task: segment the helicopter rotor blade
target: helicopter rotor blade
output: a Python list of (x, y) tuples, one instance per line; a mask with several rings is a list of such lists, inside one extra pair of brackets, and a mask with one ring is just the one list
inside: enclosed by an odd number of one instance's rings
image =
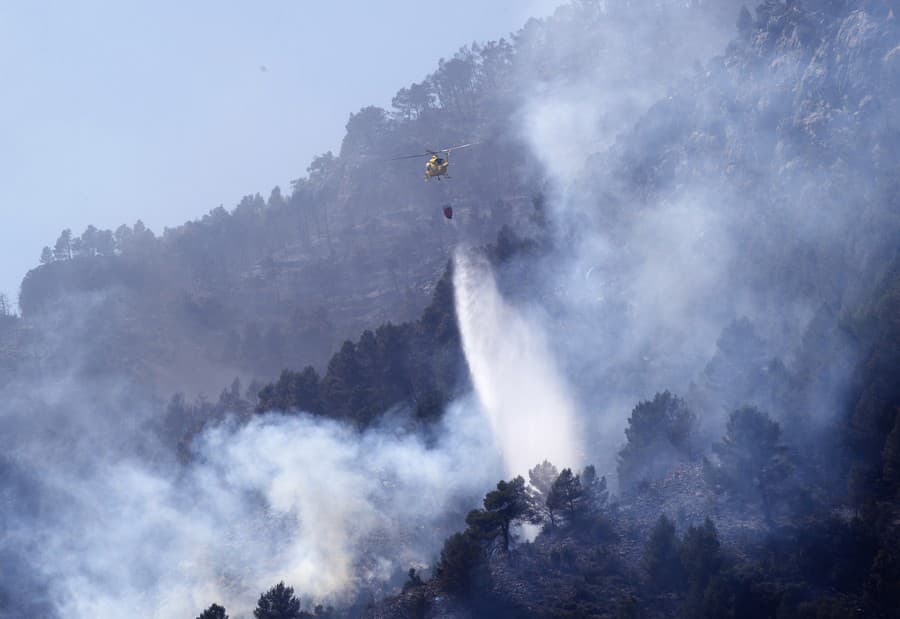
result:
[(468, 144), (464, 144), (450, 147), (449, 148), (441, 149), (441, 152), (448, 152), (448, 153), (454, 150), (455, 150), (468, 147), (477, 144), (475, 143), (466, 143)]
[(424, 157), (430, 156), (431, 152), (419, 154), (411, 155), (396, 157), (387, 160), (392, 161), (408, 159)]
[(435, 155), (439, 155), (441, 153), (448, 153), (454, 150), (469, 147), (478, 143), (468, 143), (466, 144), (458, 145), (447, 148), (436, 150), (426, 149), (426, 152), (421, 154), (409, 155), (391, 158), (387, 161), (391, 161), (424, 157)]

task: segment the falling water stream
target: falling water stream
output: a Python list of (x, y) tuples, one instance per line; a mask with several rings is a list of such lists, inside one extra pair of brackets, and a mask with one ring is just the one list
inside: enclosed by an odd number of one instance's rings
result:
[(456, 307), (465, 354), (476, 391), (509, 475), (526, 475), (528, 469), (546, 459), (560, 467), (576, 467), (581, 464), (582, 448), (578, 436), (575, 407), (564, 380), (557, 369), (541, 326), (504, 300), (498, 289), (490, 265), (484, 258), (459, 250), (455, 258), (454, 282)]

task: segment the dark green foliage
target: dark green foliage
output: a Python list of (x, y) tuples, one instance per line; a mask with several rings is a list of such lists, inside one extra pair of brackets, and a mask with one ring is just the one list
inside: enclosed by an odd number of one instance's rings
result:
[(43, 310), (48, 309), (48, 300), (81, 292), (94, 292), (108, 288), (127, 290), (138, 288), (145, 282), (148, 265), (116, 259), (112, 256), (99, 256), (89, 260), (78, 260), (60, 259), (37, 269), (28, 272), (22, 282), (19, 298), (19, 305), (23, 316), (34, 316)]
[(362, 108), (357, 114), (351, 114), (346, 126), (346, 133), (341, 145), (340, 158), (345, 159), (358, 158), (374, 154), (375, 149), (379, 147), (388, 131), (388, 119), (386, 111), (373, 105)]
[(726, 433), (722, 441), (715, 450), (722, 457), (741, 458), (749, 462), (757, 462), (766, 460), (780, 445), (781, 432), (779, 424), (764, 413), (753, 407), (747, 407), (739, 408), (730, 415), (727, 425)]
[(664, 515), (661, 515), (652, 530), (644, 551), (642, 565), (649, 587), (658, 590), (668, 590), (678, 586), (683, 580), (683, 576), (679, 545), (675, 529), (674, 523)]
[(439, 343), (446, 344), (458, 343), (460, 338), (457, 326), (457, 319), (455, 307), (454, 292), (452, 281), (453, 274), (452, 263), (448, 262), (443, 275), (437, 283), (430, 303), (424, 310), (417, 326), (417, 334), (428, 338), (432, 338)]
[(522, 522), (540, 523), (544, 512), (539, 508), (536, 496), (531, 489), (526, 486), (523, 478), (519, 476), (511, 480), (498, 482), (496, 489), (486, 494), (483, 501), (484, 509), (471, 510), (466, 517), (467, 535), (486, 545), (490, 550), (499, 541), (499, 550), (508, 553), (510, 548), (511, 528), (515, 523)]
[(42, 251), (40, 258), (40, 264), (45, 265), (53, 262), (55, 258), (53, 252), (49, 246), (45, 246)]
[(508, 552), (510, 541), (510, 529), (513, 523), (531, 518), (533, 513), (531, 497), (525, 486), (524, 478), (519, 476), (509, 481), (501, 481), (497, 484), (497, 488), (486, 495), (483, 500), (484, 510), (486, 517), (478, 521), (482, 531), (498, 531), (502, 542), (502, 549)]
[(597, 477), (596, 468), (592, 465), (586, 466), (581, 475), (581, 483), (584, 490), (584, 496), (588, 511), (595, 512), (602, 511), (607, 505), (609, 494), (607, 487), (606, 477)]
[(201, 396), (189, 403), (181, 392), (174, 395), (169, 401), (159, 427), (159, 432), (173, 443), (180, 458), (184, 461), (190, 460), (190, 444), (192, 439), (210, 425), (222, 421), (228, 415), (237, 415), (241, 419), (248, 420), (254, 408), (255, 396), (260, 387), (254, 382), (249, 385), (245, 393), (241, 395), (241, 384), (239, 379), (235, 377), (230, 388), (222, 391), (217, 401), (210, 401)]
[(329, 362), (327, 371), (321, 380), (311, 366), (301, 373), (284, 370), (277, 382), (266, 386), (260, 391), (257, 411), (297, 409), (353, 421), (363, 426), (395, 406), (410, 403), (419, 420), (432, 421), (438, 419), (450, 396), (456, 389), (458, 372), (464, 367), (453, 303), (451, 272), (448, 268), (436, 288), (432, 302), (424, 311), (419, 322), (399, 325), (386, 324), (374, 331), (365, 331), (357, 343), (347, 341)]
[(257, 606), (253, 613), (256, 619), (301, 619), (300, 600), (294, 596), (294, 588), (285, 586), (284, 582), (280, 582), (261, 595), (258, 601)]
[[(71, 260), (80, 257), (109, 256), (129, 249), (129, 244), (124, 233), (116, 235), (110, 230), (100, 230), (90, 224), (80, 237), (74, 237), (70, 229), (63, 230), (56, 242), (53, 249), (46, 247), (42, 250), (40, 262), (43, 266), (55, 261)], [(120, 230), (127, 229), (124, 225)]]
[(499, 517), (493, 513), (483, 509), (474, 509), (469, 511), (466, 516), (465, 521), (468, 527), (467, 532), (478, 540), (489, 544), (502, 534), (501, 522)]
[(214, 603), (207, 609), (200, 614), (196, 619), (228, 619), (228, 615), (226, 613), (225, 608)]
[(301, 619), (335, 619), (335, 609), (331, 606), (326, 607), (320, 604), (315, 606), (312, 614), (305, 612), (301, 612)]
[(447, 404), (447, 396), (440, 390), (434, 389), (425, 391), (416, 397), (414, 404), (415, 417), (420, 420), (426, 423), (433, 423), (438, 421), (443, 415), (444, 409)]
[(408, 121), (417, 119), (428, 110), (433, 109), (436, 103), (434, 94), (427, 83), (414, 83), (408, 88), (402, 88), (392, 100), (392, 106), (397, 112), (398, 117)]
[(463, 533), (456, 533), (446, 540), (441, 552), (439, 563), (436, 570), (436, 575), (445, 589), (449, 591), (461, 594), (467, 594), (484, 587), (489, 580), (489, 573), (486, 565), (482, 548), (477, 538), (468, 532)]
[(71, 259), (73, 255), (72, 246), (72, 233), (70, 229), (64, 229), (57, 240), (54, 247), (53, 254), (54, 260), (60, 261)]
[(406, 592), (417, 587), (421, 586), (423, 582), (421, 578), (415, 569), (411, 567), (408, 572), (408, 580), (404, 583), (402, 588), (403, 592)]
[(561, 515), (566, 522), (573, 525), (584, 519), (586, 508), (586, 495), (581, 483), (580, 476), (572, 473), (571, 469), (565, 468), (559, 475), (551, 487), (546, 500), (548, 509)]
[(795, 610), (784, 607), (779, 611), (779, 605), (783, 598), (783, 593), (767, 583), (763, 575), (752, 569), (736, 568), (713, 573), (705, 587), (700, 589), (694, 588), (689, 592), (682, 611), (684, 617), (708, 619), (730, 618), (737, 619), (756, 619), (762, 617), (779, 617), (787, 610), (786, 616), (795, 616)]
[(754, 407), (742, 407), (730, 415), (722, 441), (714, 445), (713, 449), (719, 460), (718, 466), (710, 468), (710, 476), (718, 488), (728, 490), (742, 497), (759, 500), (766, 517), (771, 523), (772, 515), (772, 502), (782, 488), (782, 484), (792, 471), (792, 465), (788, 457), (788, 451), (781, 441), (781, 429), (778, 423)]
[(750, 320), (744, 317), (733, 321), (724, 327), (717, 341), (717, 351), (704, 369), (701, 379), (702, 386), (692, 396), (691, 401), (705, 411), (716, 412), (723, 410), (730, 411), (746, 404), (753, 404), (764, 409), (781, 411), (784, 407), (784, 393), (789, 389), (790, 375), (782, 362), (769, 356), (766, 343)]
[(692, 594), (699, 597), (705, 589), (711, 578), (719, 571), (722, 561), (720, 553), (720, 544), (716, 527), (710, 519), (707, 517), (703, 525), (689, 527), (682, 540), (680, 552), (680, 560), (689, 589)]
[(817, 586), (848, 592), (862, 586), (878, 550), (878, 541), (872, 526), (860, 518), (853, 518), (848, 523), (832, 516), (804, 526), (798, 533), (795, 548), (797, 564), (806, 581)]
[(676, 462), (692, 460), (694, 452), (693, 446), (696, 418), (681, 398), (667, 391), (656, 394), (653, 400), (640, 402), (632, 411), (626, 430), (627, 443), (620, 451), (618, 457), (618, 472), (621, 485), (631, 486), (645, 479), (650, 479), (660, 476)]
[(758, 365), (765, 359), (765, 343), (758, 333), (752, 322), (746, 316), (730, 322), (722, 331), (716, 343), (717, 348), (716, 353), (703, 372), (719, 387), (725, 387), (725, 382), (732, 382), (745, 371), (746, 366), (751, 364)]
[[(355, 413), (370, 414), (370, 410), (360, 411), (361, 407), (369, 408), (368, 404), (372, 395), (369, 388), (370, 371), (364, 376), (364, 370), (371, 370), (366, 364), (365, 355), (367, 351), (363, 347), (357, 355), (357, 346), (352, 342), (346, 341), (341, 348), (331, 359), (321, 385), (321, 391), (324, 398), (333, 408), (329, 411), (332, 416), (339, 418), (350, 419)], [(372, 333), (367, 331), (362, 337), (371, 341)]]

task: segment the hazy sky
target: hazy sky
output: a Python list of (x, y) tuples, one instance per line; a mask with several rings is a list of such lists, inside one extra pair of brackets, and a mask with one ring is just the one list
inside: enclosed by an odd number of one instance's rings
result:
[(0, 103), (0, 290), (15, 300), (23, 273), (37, 264), (42, 246), (51, 245), (64, 227), (79, 235), (89, 223), (106, 229), (141, 219), (157, 233), (197, 217), (220, 204), (232, 208), (244, 194), (259, 192), (266, 196), (275, 184), (288, 189), (290, 180), (302, 175), (314, 154), (338, 149), (349, 114), (370, 103), (387, 107), (397, 90), (435, 70), (439, 57), (449, 57), (463, 44), (500, 38), (519, 28), (529, 16), (546, 16), (560, 0), (459, 0), (437, 4), (407, 0), (384, 2), (353, 0), (270, 0), (260, 3), (159, 0), (148, 2), (22, 0), (0, 3), (0, 71), (4, 94)]

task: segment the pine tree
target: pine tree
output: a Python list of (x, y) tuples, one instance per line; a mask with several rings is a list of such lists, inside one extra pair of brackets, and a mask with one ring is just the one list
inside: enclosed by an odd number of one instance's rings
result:
[(690, 588), (699, 594), (704, 590), (710, 579), (719, 569), (721, 564), (720, 545), (716, 528), (713, 522), (707, 517), (702, 525), (689, 527), (683, 538), (680, 551), (680, 559)]
[(715, 472), (723, 485), (749, 496), (757, 496), (761, 501), (767, 522), (772, 523), (771, 505), (773, 496), (778, 491), (780, 484), (791, 474), (792, 466), (788, 458), (788, 449), (781, 443), (781, 426), (766, 414), (751, 406), (737, 409), (730, 415), (722, 441), (712, 446), (721, 464)]
[(579, 476), (573, 473), (570, 468), (566, 468), (560, 474), (550, 490), (547, 500), (548, 508), (558, 512), (565, 517), (569, 524), (573, 524), (583, 516), (585, 505), (585, 493)]
[(253, 614), (256, 619), (301, 619), (300, 600), (294, 596), (294, 589), (285, 585), (283, 580), (261, 595)]
[(403, 585), (402, 590), (404, 593), (410, 590), (420, 586), (424, 583), (423, 582), (420, 576), (417, 572), (415, 568), (410, 567), (408, 571), (408, 579)]
[(487, 571), (481, 546), (478, 541), (469, 531), (462, 533), (456, 533), (446, 540), (441, 553), (436, 573), (437, 577), (448, 591), (460, 593), (466, 593), (482, 584), (490, 576)]
[(72, 233), (70, 229), (64, 229), (57, 240), (53, 251), (54, 259), (58, 261), (63, 260), (68, 260), (72, 258)]
[(678, 540), (676, 534), (674, 523), (664, 515), (661, 515), (652, 531), (646, 547), (642, 562), (644, 571), (651, 587), (661, 590), (673, 588), (681, 582), (682, 570)]
[(625, 486), (633, 485), (645, 479), (661, 476), (673, 462), (678, 460), (687, 461), (692, 459), (694, 434), (696, 426), (696, 417), (683, 400), (667, 391), (655, 395), (652, 401), (641, 401), (633, 410), (628, 420), (628, 426), (625, 431), (627, 442), (618, 455), (618, 471), (620, 483)]
[(559, 477), (559, 472), (555, 466), (545, 459), (544, 461), (528, 471), (529, 479), (530, 484), (545, 497), (549, 494), (550, 489), (554, 482)]
[(547, 505), (547, 498), (554, 481), (559, 477), (559, 472), (553, 464), (546, 460), (528, 471), (530, 484), (532, 488), (531, 494), (534, 520), (549, 521), (551, 529), (556, 527), (556, 511)]
[(207, 609), (200, 614), (196, 619), (228, 619), (225, 608), (214, 603)]
[(588, 465), (583, 471), (581, 475), (581, 482), (585, 495), (587, 509), (590, 511), (600, 511), (604, 509), (608, 501), (609, 495), (605, 476), (598, 478), (594, 465)]
[(533, 513), (531, 498), (525, 486), (524, 478), (519, 476), (509, 481), (499, 481), (496, 489), (488, 493), (483, 500), (484, 510), (474, 510), (466, 517), (469, 525), (487, 537), (500, 535), (502, 541), (502, 547), (504, 551), (509, 551), (510, 535), (510, 529), (513, 523), (523, 520), (529, 520)]
[(49, 264), (55, 260), (53, 251), (49, 246), (45, 246), (42, 251), (40, 259), (40, 264), (44, 265)]

